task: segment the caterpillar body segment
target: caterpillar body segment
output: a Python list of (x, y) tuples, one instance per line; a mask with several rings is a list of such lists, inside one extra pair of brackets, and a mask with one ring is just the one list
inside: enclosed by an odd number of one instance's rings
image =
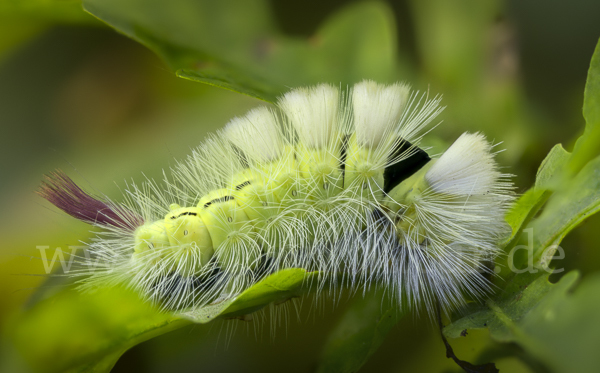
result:
[[(183, 208), (176, 204), (170, 206), (170, 212), (165, 217), (164, 222), (170, 246), (177, 246), (188, 247), (192, 250), (200, 252), (200, 263), (197, 265), (204, 266), (209, 262), (214, 253), (213, 237), (210, 233), (201, 214), (201, 209), (196, 207), (185, 207)], [(135, 232), (136, 240), (140, 234)]]
[[(483, 261), (494, 259), (498, 252), (497, 244), (506, 233), (505, 211), (513, 196), (509, 175), (499, 172), (491, 146), (481, 134), (463, 134), (439, 159), (432, 159), (418, 144), (441, 109), (438, 98), (427, 100), (414, 94), (403, 84), (383, 85), (368, 81), (356, 84), (346, 96), (328, 84), (293, 90), (280, 98), (278, 111), (263, 107), (251, 110), (246, 116), (235, 118), (218, 134), (207, 139), (189, 158), (172, 169), (173, 178), (162, 187), (153, 182), (130, 188), (124, 205), (102, 202), (84, 193), (64, 175), (47, 181), (41, 193), (45, 198), (70, 214), (104, 229), (89, 247), (100, 260), (85, 283), (87, 287), (99, 282), (124, 282), (166, 308), (194, 307), (239, 293), (265, 275), (284, 268), (297, 267), (321, 271), (320, 289), (330, 282), (360, 289), (383, 285), (391, 290), (402, 307), (425, 307), (430, 310), (437, 299), (445, 310), (463, 304), (465, 292), (475, 298), (483, 296), (490, 286), (480, 272)], [(96, 220), (89, 219), (96, 205), (103, 208)]]

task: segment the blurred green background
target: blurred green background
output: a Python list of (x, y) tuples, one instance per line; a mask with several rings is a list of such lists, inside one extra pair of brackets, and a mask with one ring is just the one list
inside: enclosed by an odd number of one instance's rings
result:
[[(36, 246), (66, 247), (91, 237), (88, 226), (58, 212), (34, 193), (44, 174), (60, 167), (85, 188), (119, 200), (126, 180), (142, 181), (144, 176), (160, 178), (162, 170), (188, 154), (208, 133), (221, 127), (231, 118), (265, 102), (252, 97), (175, 77), (170, 67), (148, 49), (118, 33), (82, 10), (79, 1), (22, 1), (0, 0), (0, 109), (1, 189), (0, 326), (4, 331), (46, 277)], [(434, 132), (433, 153), (465, 131), (481, 131), (506, 149), (499, 158), (508, 172), (515, 174), (518, 191), (523, 192), (533, 183), (538, 165), (555, 143), (563, 143), (568, 150), (583, 128), (581, 109), (587, 68), (600, 34), (600, 2), (592, 0), (486, 1), (405, 0), (383, 3), (389, 48), (381, 51), (381, 58), (391, 58), (394, 71), (391, 75), (412, 84), (415, 89), (444, 94), (443, 124)], [(113, 371), (135, 371), (311, 372), (329, 330), (344, 309), (344, 301), (339, 307), (315, 310), (305, 304), (298, 323), (295, 315), (271, 337), (268, 321), (263, 322), (262, 333), (255, 333), (256, 324), (237, 321), (218, 322), (205, 326), (189, 326), (136, 346), (122, 357)], [(426, 318), (406, 317), (361, 371), (370, 372), (426, 371), (460, 371), (448, 358), (435, 328)], [(314, 43), (316, 30), (354, 1), (293, 1), (261, 3), (274, 31), (292, 41)], [(561, 245), (566, 249), (565, 268), (580, 268), (585, 275), (599, 270), (600, 219), (596, 216), (574, 231)], [(477, 359), (482, 351), (496, 360), (501, 371), (531, 371), (525, 364), (513, 356), (502, 358), (507, 349), (496, 350), (483, 331), (452, 342), (459, 357)], [(315, 74), (299, 74), (289, 80), (288, 86), (334, 78), (336, 73), (314, 67)], [(6, 338), (1, 339), (15, 370), (27, 369)], [(208, 40), (218, 37), (219, 29), (213, 34), (194, 36)], [(373, 61), (378, 61), (378, 44), (372, 46)], [(242, 26), (229, 38), (244, 37)], [(247, 23), (268, 21), (252, 17)], [(285, 74), (277, 84), (286, 85)], [(376, 75), (379, 68), (365, 69)], [(314, 69), (300, 65), (294, 69)]]

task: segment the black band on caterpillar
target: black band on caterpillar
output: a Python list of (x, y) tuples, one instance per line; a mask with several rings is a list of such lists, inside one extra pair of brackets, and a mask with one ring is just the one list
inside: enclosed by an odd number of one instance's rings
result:
[(407, 158), (399, 162), (389, 165), (384, 172), (384, 183), (383, 192), (388, 193), (399, 184), (419, 170), (432, 159), (429, 156), (425, 151), (405, 140), (401, 140), (390, 157), (392, 159), (399, 157), (403, 154), (410, 152), (411, 155)]

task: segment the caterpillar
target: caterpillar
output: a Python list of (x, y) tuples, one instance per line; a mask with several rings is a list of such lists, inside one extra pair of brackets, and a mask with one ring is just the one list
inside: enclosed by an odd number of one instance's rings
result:
[(423, 137), (436, 126), (433, 121), (443, 109), (440, 95), (433, 98), (412, 91), (405, 83), (387, 85), (365, 80), (345, 92), (329, 84), (293, 89), (279, 98), (276, 107), (260, 107), (232, 120), (219, 132), (208, 137), (186, 160), (178, 161), (161, 183), (151, 180), (128, 186), (122, 203), (89, 195), (60, 170), (47, 175), (38, 193), (65, 213), (101, 229), (89, 244), (90, 258), (83, 260), (84, 289), (102, 284), (124, 284), (139, 291), (148, 300), (170, 310), (199, 307), (219, 299), (234, 296), (269, 274), (285, 268), (303, 268), (320, 273), (318, 289), (333, 283), (359, 290), (379, 285), (388, 289), (402, 308), (424, 307), (430, 312), (437, 303), (446, 311), (462, 305), (467, 297), (481, 298), (491, 289), (486, 265), (499, 254), (498, 244), (509, 230), (503, 216), (513, 197), (511, 175), (502, 173), (495, 159), (494, 146), (480, 133), (463, 133), (440, 157), (432, 157), (419, 145)]

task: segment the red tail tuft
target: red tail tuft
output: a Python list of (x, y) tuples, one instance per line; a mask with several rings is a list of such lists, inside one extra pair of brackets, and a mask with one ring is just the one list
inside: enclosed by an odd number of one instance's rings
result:
[(129, 210), (119, 206), (110, 205), (98, 199), (94, 198), (85, 192), (70, 179), (64, 172), (58, 170), (45, 176), (45, 179), (37, 193), (54, 205), (68, 214), (78, 219), (90, 224), (96, 224), (107, 225), (130, 230), (134, 230), (138, 227), (144, 224), (143, 218), (137, 214)]

